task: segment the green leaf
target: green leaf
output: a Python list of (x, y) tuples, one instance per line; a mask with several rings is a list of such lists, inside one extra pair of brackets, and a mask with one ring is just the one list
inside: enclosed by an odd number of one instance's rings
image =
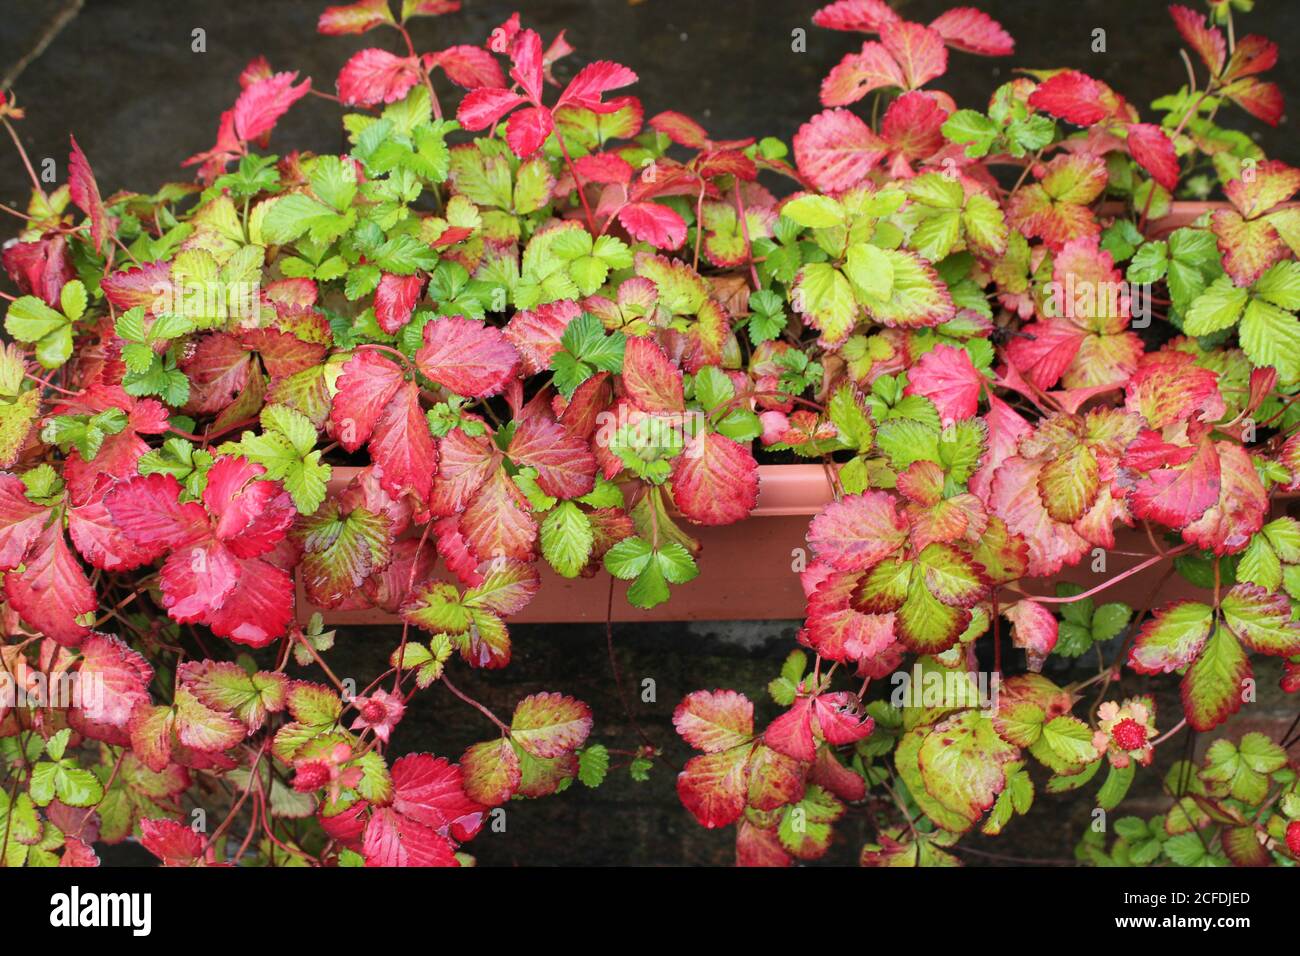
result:
[(41, 365), (48, 369), (55, 369), (63, 365), (71, 355), (73, 346), (72, 325), (67, 317), (49, 307), (36, 296), (22, 296), (10, 304), (5, 321), (5, 330), (17, 341), (35, 345), (36, 356)]
[(338, 212), (342, 212), (350, 206), (357, 190), (356, 170), (353, 164), (337, 156), (325, 155), (318, 158), (313, 165), (309, 178), (312, 190), (318, 198)]
[(578, 779), (586, 786), (590, 788), (600, 787), (609, 771), (609, 754), (607, 748), (600, 744), (591, 744), (578, 752)]
[(1121, 603), (1108, 603), (1097, 608), (1092, 618), (1091, 628), (1093, 640), (1099, 642), (1107, 641), (1117, 636), (1125, 629), (1132, 614), (1132, 610), (1128, 605)]
[(560, 575), (570, 578), (577, 577), (589, 560), (594, 543), (594, 534), (590, 521), (585, 513), (571, 501), (561, 501), (543, 520), (540, 531), (540, 537), (543, 556)]
[(942, 133), (951, 142), (966, 145), (965, 155), (970, 158), (979, 158), (987, 155), (999, 134), (999, 126), (992, 119), (977, 111), (970, 109), (964, 109), (954, 112), (942, 125)]
[(636, 537), (621, 540), (607, 552), (604, 559), (607, 570), (616, 577), (633, 582), (628, 591), (628, 599), (635, 607), (650, 608), (669, 599), (668, 583), (680, 584), (688, 582), (698, 575), (698, 567), (689, 551), (678, 542), (669, 541), (656, 551), (644, 538)]
[[(845, 264), (845, 273), (856, 289), (866, 296), (877, 299), (887, 299), (892, 292), (894, 281), (894, 268), (893, 261), (883, 249), (867, 243), (858, 243), (849, 248)], [(955, 215), (952, 220), (954, 227), (957, 221)]]
[(1208, 855), (1201, 834), (1193, 832), (1172, 837), (1164, 842), (1163, 849), (1166, 856), (1174, 863), (1179, 866), (1190, 866), (1205, 865), (1208, 859)]
[(635, 578), (650, 564), (653, 554), (653, 549), (649, 542), (639, 537), (630, 537), (618, 542), (605, 553), (604, 564), (609, 573), (618, 578), (628, 580)]
[(266, 471), (260, 480), (277, 480), (282, 482), (301, 514), (313, 514), (323, 501), (332, 471), (330, 465), (320, 462), (321, 452), (314, 450), (317, 433), (313, 423), (299, 412), (284, 405), (269, 405), (263, 409), (260, 418), (263, 429), (261, 435), (245, 431), (240, 441), (222, 446), (222, 452), (236, 452), (265, 467)]
[(10, 304), (5, 321), (6, 331), (16, 340), (25, 343), (34, 343), (68, 323), (67, 317), (52, 309), (36, 296), (27, 295), (18, 298)]
[(1192, 302), (1184, 318), (1184, 331), (1190, 335), (1205, 335), (1228, 328), (1235, 324), (1246, 307), (1249, 296), (1247, 290), (1234, 286), (1230, 277), (1225, 275), (1216, 280)]
[(1120, 769), (1110, 764), (1106, 779), (1098, 793), (1098, 806), (1105, 810), (1109, 811), (1118, 806), (1127, 793), (1135, 776), (1136, 765), (1131, 761), (1128, 766)]
[[(278, 197), (271, 202), (262, 223), (262, 236), (269, 243), (283, 245), (297, 239), (310, 229), (323, 228), (330, 232), (330, 225), (339, 225), (337, 214), (328, 206), (302, 193), (295, 193)], [(346, 226), (337, 233), (339, 234), (346, 230)]]
[(552, 355), (551, 366), (555, 374), (555, 385), (566, 397), (571, 397), (575, 389), (599, 370), (617, 373), (622, 371), (626, 340), (624, 333), (616, 331), (607, 335), (604, 326), (598, 318), (588, 313), (582, 313), (569, 323), (561, 338), (562, 350)]
[(806, 656), (802, 651), (794, 650), (787, 657), (782, 666), (780, 676), (769, 682), (768, 689), (771, 696), (777, 703), (787, 707), (792, 705), (796, 697), (798, 685), (803, 678), (806, 666)]
[(845, 217), (845, 209), (835, 200), (826, 196), (811, 194), (806, 194), (788, 202), (781, 210), (781, 214), (802, 226), (809, 228), (825, 228), (843, 224)]
[(1239, 337), (1241, 348), (1256, 367), (1273, 366), (1284, 383), (1293, 383), (1300, 379), (1300, 320), (1290, 313), (1276, 306), (1258, 299), (1252, 299), (1242, 315)]
[(1166, 241), (1148, 241), (1138, 248), (1127, 268), (1126, 277), (1129, 282), (1144, 284), (1152, 283), (1164, 277), (1169, 266), (1168, 245)]
[(67, 318), (72, 322), (76, 322), (84, 315), (88, 301), (86, 288), (80, 280), (74, 279), (64, 284), (60, 294), (60, 307)]

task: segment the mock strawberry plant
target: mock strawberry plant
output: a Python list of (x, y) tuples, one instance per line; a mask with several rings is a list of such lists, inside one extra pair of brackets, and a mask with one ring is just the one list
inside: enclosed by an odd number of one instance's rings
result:
[[(509, 623), (551, 575), (620, 579), (633, 606), (653, 608), (692, 584), (704, 555), (691, 527), (742, 522), (760, 494), (757, 453), (826, 461), (835, 499), (811, 521), (802, 643), (767, 689), (780, 711), (763, 726), (741, 690), (697, 690), (676, 708), (674, 726), (696, 753), (676, 781), (684, 807), (707, 827), (735, 826), (738, 862), (781, 865), (825, 855), (846, 812), (869, 813), (878, 836), (860, 851), (865, 865), (956, 863), (967, 831), (997, 834), (1038, 801), (1100, 781), (1096, 804), (1111, 813), (1177, 730), (1211, 731), (1254, 699), (1254, 659), (1281, 657), (1284, 691), (1300, 690), (1300, 523), (1271, 507), (1278, 493), (1300, 488), (1300, 295), (1298, 171), (1214, 122), (1222, 109), (1280, 120), (1274, 43), (1233, 30), (1234, 3), (1170, 10), (1191, 56), (1187, 86), (1152, 103), (1150, 119), (1101, 81), (1072, 70), (1031, 70), (996, 89), (984, 109), (961, 108), (936, 87), (950, 52), (1006, 57), (1013, 39), (985, 13), (959, 7), (926, 24), (905, 21), (880, 0), (839, 0), (814, 15), (817, 25), (867, 36), (824, 80), (821, 111), (792, 140), (719, 140), (680, 112), (645, 117), (631, 68), (599, 59), (572, 70), (563, 33), (547, 43), (515, 14), (480, 45), (417, 51), (409, 26), (460, 7), (456, 0), (363, 0), (323, 12), (319, 32), (374, 38), (342, 68), (333, 95), (260, 59), (249, 64), (210, 149), (188, 159), (197, 182), (164, 184), (154, 195), (105, 192), (73, 139), (66, 186), (34, 189), (2, 260), (11, 283), (0, 362), (0, 568), (3, 577), (0, 856), (5, 865), (95, 865), (96, 846), (136, 838), (166, 865), (458, 865), (497, 806), (600, 784), (614, 765), (644, 779), (659, 749), (596, 743), (590, 707), (560, 691), (533, 692), (502, 717), (458, 689), (456, 671), (510, 665)], [(1169, 809), (1154, 820), (1125, 815), (1079, 842), (1079, 859), (1099, 863), (1294, 863), (1300, 856), (1300, 802), (1286, 737), (1223, 737), (1164, 777)], [(310, 609), (384, 609), (403, 623), (385, 670), (357, 688), (329, 667), (335, 636)], [(438, 684), (480, 714), (486, 738), (458, 756), (389, 753), (393, 732)], [(350, 150), (335, 156), (272, 148), (277, 120), (307, 95), (337, 101)], [(1164, 562), (1204, 594), (1139, 610), (1106, 599), (1105, 588)], [(1116, 527), (1139, 528), (1150, 550), (1086, 590), (1053, 580), (1063, 569), (1116, 550)], [(1220, 190), (1227, 201), (1189, 224), (1164, 228), (1171, 202)], [(1100, 659), (1097, 675), (1061, 687), (1042, 674), (1052, 658)], [(23, 108), (5, 93), (0, 118), (16, 144)], [(1182, 714), (1156, 705), (1155, 687), (1178, 683)], [(899, 674), (915, 677), (905, 701), (880, 692)]]

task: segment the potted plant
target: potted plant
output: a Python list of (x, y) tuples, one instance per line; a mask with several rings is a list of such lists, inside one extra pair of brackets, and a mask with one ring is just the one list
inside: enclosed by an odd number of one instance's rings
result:
[[(94, 835), (111, 844), (135, 835), (165, 864), (256, 863), (285, 853), (312, 865), (457, 865), (493, 806), (603, 781), (611, 762), (586, 703), (554, 691), (530, 694), (506, 721), (456, 687), (455, 670), (509, 664), (509, 621), (801, 616), (800, 644), (770, 689), (784, 713), (759, 731), (750, 699), (732, 689), (691, 693), (673, 723), (699, 753), (677, 778), (682, 803), (706, 827), (734, 825), (741, 864), (783, 864), (822, 856), (847, 805), (870, 808), (880, 827), (864, 864), (943, 865), (967, 830), (997, 833), (1034, 801), (1034, 771), (1050, 793), (1080, 788), (1106, 767), (1098, 804), (1113, 811), (1156, 747), (1183, 727), (1210, 732), (1250, 701), (1252, 655), (1282, 657), (1288, 693), (1299, 683), (1300, 525), (1273, 505), (1300, 483), (1297, 216), (1300, 174), (1214, 122), (1221, 107), (1277, 123), (1276, 46), (1231, 30), (1231, 5), (1170, 13), (1199, 64), (1151, 123), (1107, 84), (1074, 70), (1032, 71), (996, 88), (985, 109), (962, 108), (934, 87), (953, 51), (1009, 56), (1014, 41), (990, 16), (966, 7), (915, 24), (878, 0), (840, 0), (815, 13), (816, 25), (868, 35), (824, 80), (821, 111), (792, 140), (720, 140), (679, 112), (645, 117), (629, 67), (599, 60), (569, 71), (563, 35), (547, 43), (515, 14), (480, 45), (419, 52), (407, 23), (458, 9), (456, 0), (362, 0), (323, 12), (320, 33), (389, 35), (350, 58), (330, 95), (260, 59), (249, 64), (212, 148), (188, 159), (198, 182), (106, 196), (74, 139), (67, 185), (48, 192), (39, 180), (2, 262), (11, 279), (0, 368), (0, 552), (6, 631), (0, 725), (5, 864), (95, 864)], [(1096, 862), (1293, 862), (1300, 853), (1300, 802), (1284, 733), (1221, 740), (1167, 784), (1173, 810), (1155, 822), (1127, 817), (1116, 841), (1083, 841), (1080, 859)], [(455, 762), (428, 752), (388, 758), (390, 731), (439, 683), (494, 726)], [(338, 100), (349, 149), (340, 155), (267, 154), (277, 120), (308, 94)], [(400, 622), (387, 670), (359, 689), (334, 677), (327, 623)], [(1184, 715), (1111, 691), (1126, 671), (1181, 675)], [(209, 833), (178, 823), (197, 786), (218, 778), (240, 788)], [(1123, 642), (1092, 678), (1060, 687), (1039, 672), (1050, 655), (1073, 655)], [(19, 102), (4, 98), (0, 118), (21, 152)], [(624, 753), (635, 775), (657, 756), (646, 747)], [(1220, 186), (1227, 202), (1187, 206)], [(1183, 599), (1159, 586), (1179, 572)]]

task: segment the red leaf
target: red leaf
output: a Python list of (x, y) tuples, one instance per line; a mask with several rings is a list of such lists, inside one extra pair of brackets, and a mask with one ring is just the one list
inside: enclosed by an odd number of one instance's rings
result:
[(420, 371), (433, 381), (463, 396), (479, 398), (497, 394), (514, 375), (520, 360), (520, 356), (498, 328), (458, 316), (433, 319), (423, 329), (423, 345), (416, 354), (415, 359)]
[(527, 500), (514, 482), (499, 468), (495, 468), (463, 513), (460, 525), (461, 532), (470, 542), (480, 559), (511, 558), (525, 562), (534, 560), (537, 525), (532, 516)]
[(764, 743), (773, 749), (803, 762), (810, 762), (814, 759), (816, 751), (816, 742), (814, 737), (812, 715), (812, 698), (801, 697), (795, 701), (792, 707), (769, 724), (763, 736)]
[(265, 647), (283, 634), (294, 617), (294, 581), (288, 573), (264, 560), (255, 558), (240, 561), (236, 570), (236, 587), (225, 596), (219, 608), (210, 613), (205, 621), (216, 635), (256, 648)]
[(815, 188), (822, 191), (840, 191), (848, 189), (862, 181), (888, 152), (887, 145), (860, 118), (845, 109), (835, 109), (822, 112), (800, 127), (793, 140), (794, 154), (799, 172)]
[(154, 672), (145, 659), (117, 638), (107, 634), (91, 633), (80, 647), (81, 661), (78, 673), (81, 681), (100, 685), (102, 693), (82, 699), (82, 713), (90, 722), (126, 729), (135, 706), (150, 701), (148, 687)]
[(162, 862), (164, 866), (192, 866), (204, 860), (204, 838), (194, 830), (172, 820), (144, 818), (139, 821), (141, 833), (141, 845)]
[(512, 60), (511, 76), (521, 87), (530, 101), (540, 106), (544, 72), (544, 63), (540, 37), (534, 30), (522, 30), (514, 39), (510, 49)]
[(908, 373), (908, 385), (904, 393), (923, 395), (934, 403), (945, 425), (973, 416), (977, 410), (979, 397), (986, 380), (974, 367), (966, 350), (951, 346), (939, 345), (924, 354)]
[(1127, 142), (1130, 154), (1139, 165), (1150, 173), (1153, 179), (1164, 188), (1171, 191), (1176, 188), (1179, 176), (1179, 164), (1174, 146), (1164, 131), (1158, 125), (1144, 123), (1129, 125)]
[(297, 72), (282, 72), (258, 81), (242, 91), (233, 109), (234, 128), (239, 139), (247, 141), (257, 139), (271, 132), (279, 118), (298, 100), (307, 94), (311, 86), (310, 77), (295, 86)]
[(461, 87), (470, 90), (482, 88), (501, 88), (506, 86), (505, 76), (497, 60), (487, 50), (471, 45), (456, 45), (426, 57), (425, 61), (427, 68), (441, 67), (451, 81)]
[(1014, 40), (999, 23), (981, 11), (968, 7), (959, 7), (947, 10), (930, 23), (929, 27), (941, 36), (947, 45), (962, 51), (987, 56), (1006, 56), (1014, 53)]
[(461, 533), (459, 527), (459, 518), (455, 515), (449, 515), (434, 522), (434, 530), (437, 540), (436, 547), (438, 554), (442, 556), (447, 567), (464, 587), (473, 587), (481, 584), (484, 579), (478, 569), (480, 562)]
[(849, 691), (820, 694), (813, 699), (813, 713), (821, 738), (833, 745), (843, 745), (853, 743), (870, 735), (874, 727), (874, 720), (864, 712), (856, 696)]
[(330, 417), (341, 445), (349, 452), (354, 452), (368, 440), (380, 415), (403, 382), (403, 373), (399, 366), (372, 350), (362, 350), (355, 353), (345, 365), (337, 383), (338, 391), (331, 406)]
[(1140, 519), (1152, 519), (1174, 529), (1180, 529), (1201, 516), (1218, 501), (1220, 489), (1220, 457), (1214, 443), (1207, 437), (1199, 441), (1190, 458), (1177, 465), (1156, 468), (1137, 482), (1130, 496), (1134, 516)]
[(851, 606), (851, 599), (861, 576), (855, 573), (830, 572), (830, 576), (823, 580), (809, 595), (805, 630), (798, 635), (800, 642), (812, 648), (824, 657), (839, 661), (875, 661), (895, 646), (895, 619), (893, 613), (879, 614), (864, 613)]
[(462, 843), (470, 839), (480, 830), (487, 809), (469, 798), (463, 790), (461, 768), (443, 758), (424, 753), (403, 756), (392, 765), (391, 774), (394, 790), (392, 808), (404, 816)]
[(881, 122), (881, 134), (895, 153), (912, 162), (928, 158), (945, 146), (946, 141), (942, 133), (942, 127), (949, 114), (933, 94), (923, 91), (912, 91), (904, 94), (889, 105)]
[(181, 360), (181, 369), (191, 382), (191, 395), (186, 407), (191, 413), (212, 414), (223, 410), (246, 389), (253, 366), (253, 357), (239, 340), (224, 332), (199, 337)]
[(946, 71), (948, 54), (942, 38), (937, 32), (923, 25), (901, 20), (883, 25), (880, 32), (883, 45), (888, 52), (897, 62), (902, 71), (907, 89), (915, 89), (940, 76)]
[(1151, 429), (1161, 429), (1181, 421), (1219, 422), (1225, 412), (1225, 404), (1219, 389), (1219, 377), (1216, 372), (1196, 364), (1196, 356), (1190, 353), (1168, 348), (1157, 352), (1145, 354), (1127, 384), (1125, 391), (1125, 407), (1143, 416)]
[(1085, 336), (1084, 330), (1064, 320), (1054, 319), (1034, 323), (1023, 328), (1022, 335), (1015, 338), (1005, 346), (1005, 353), (1010, 363), (1036, 387), (1045, 390), (1056, 384), (1074, 359)]
[(1207, 25), (1205, 16), (1184, 6), (1170, 5), (1169, 11), (1177, 29), (1185, 41), (1198, 55), (1210, 73), (1217, 77), (1223, 68), (1226, 55), (1226, 42), (1221, 31)]
[[(76, 276), (68, 255), (66, 238), (60, 234), (49, 238), (30, 242), (18, 242), (7, 244), (0, 252), (0, 258), (6, 271), (21, 292), (38, 296), (52, 307), (58, 308), (60, 292), (64, 284)], [(105, 276), (103, 283), (106, 293), (111, 280)]]
[(107, 237), (108, 227), (108, 218), (104, 208), (99, 189), (88, 161), (75, 139), (71, 137), (71, 153), (69, 161), (68, 184), (72, 201), (91, 218), (91, 233), (95, 250), (100, 252)]
[(170, 264), (165, 261), (156, 261), (109, 274), (102, 279), (101, 287), (109, 301), (120, 310), (125, 311), (140, 305), (148, 312), (153, 313), (159, 300), (171, 290)]
[(156, 473), (117, 483), (104, 496), (105, 506), (117, 528), (138, 546), (157, 555), (163, 550), (172, 550), (209, 536), (210, 524), (204, 509), (196, 502), (180, 503), (181, 486), (173, 475)]
[(686, 115), (673, 111), (664, 111), (648, 120), (651, 128), (666, 135), (672, 142), (698, 150), (703, 150), (709, 145), (710, 140), (706, 130), (698, 123)]
[(69, 536), (77, 550), (92, 566), (103, 570), (117, 572), (130, 570), (151, 562), (161, 555), (165, 549), (161, 546), (149, 548), (138, 545), (123, 534), (110, 515), (104, 503), (103, 496), (98, 496), (83, 505), (68, 510), (68, 528)]
[(988, 445), (979, 469), (969, 482), (969, 489), (988, 504), (990, 486), (997, 467), (1007, 458), (1015, 454), (1021, 438), (1033, 431), (1029, 423), (1005, 402), (995, 395), (989, 394), (990, 411), (982, 417), (987, 427)]
[(7, 571), (19, 566), (50, 516), (49, 509), (31, 502), (25, 495), (26, 487), (20, 478), (7, 472), (0, 472), (0, 570)]
[(813, 23), (824, 28), (843, 31), (878, 32), (885, 25), (899, 20), (898, 14), (883, 0), (838, 0), (818, 10), (813, 16)]
[(1058, 620), (1043, 604), (1027, 599), (1018, 601), (1004, 608), (1003, 612), (1012, 623), (1012, 639), (1014, 646), (1027, 650), (1031, 670), (1037, 671), (1056, 644), (1058, 637)]
[(164, 606), (172, 618), (180, 623), (204, 622), (217, 612), (225, 600), (236, 588), (241, 564), (221, 542), (209, 541), (188, 546), (182, 550), (174, 552), (163, 565), (160, 581)]
[(632, 402), (644, 412), (676, 412), (684, 409), (682, 373), (669, 360), (661, 347), (647, 337), (628, 337), (621, 377), (623, 391)]
[(438, 457), (419, 398), (419, 390), (415, 382), (406, 382), (398, 390), (377, 421), (367, 447), (373, 460), (380, 467), (380, 481), (383, 488), (396, 498), (412, 492), (422, 507), (429, 497)]
[(160, 573), (163, 603), (172, 618), (182, 623), (197, 621), (209, 625), (217, 635), (254, 646), (263, 646), (282, 634), (293, 617), (294, 590), (291, 578), (280, 568), (256, 557), (271, 550), (282, 540), (297, 514), (291, 499), (278, 482), (258, 480), (266, 470), (239, 456), (222, 456), (210, 468), (202, 505), (179, 502), (180, 487), (173, 476), (156, 474), (138, 477), (116, 485), (104, 500), (116, 524), (127, 537), (147, 547), (172, 549)]
[(480, 487), (497, 468), (498, 454), (487, 437), (470, 437), (457, 427), (440, 441), (440, 467), (435, 477), (429, 504), (435, 515), (454, 515), (464, 510)]
[(537, 482), (544, 492), (557, 498), (570, 499), (582, 496), (593, 489), (596, 469), (596, 461), (585, 438), (573, 437), (558, 423), (542, 415), (534, 415), (519, 421), (506, 453), (507, 457), (516, 464), (537, 469)]
[(375, 807), (366, 826), (362, 852), (368, 866), (385, 867), (448, 867), (459, 866), (452, 843), (434, 830), (387, 807)]
[(424, 280), (420, 275), (402, 276), (385, 273), (382, 277), (375, 294), (375, 315), (378, 324), (383, 331), (391, 335), (407, 324), (423, 290)]
[(404, 0), (403, 7), (403, 18), (407, 19), (413, 16), (438, 16), (459, 11), (461, 7), (461, 0)]
[[(786, 867), (792, 864), (792, 858), (781, 845), (777, 828), (764, 829), (754, 825), (747, 820), (741, 820), (737, 828), (736, 839), (736, 867)], [(839, 0), (842, 4), (852, 0)]]
[(1107, 117), (1110, 111), (1102, 103), (1104, 92), (1103, 85), (1083, 73), (1073, 70), (1066, 70), (1053, 76), (1039, 85), (1029, 97), (1028, 102), (1030, 106), (1080, 126), (1089, 126)]
[(825, 506), (814, 518), (810, 525), (807, 537), (816, 556), (838, 570), (851, 571), (868, 569), (903, 545), (907, 535), (907, 521), (895, 511), (895, 501), (888, 492), (872, 491), (861, 494), (849, 495)]
[(709, 828), (728, 826), (739, 818), (745, 807), (749, 777), (748, 768), (749, 747), (738, 747), (727, 751), (697, 756), (688, 761), (677, 779), (677, 792), (683, 804), (702, 826)]
[(581, 157), (575, 160), (574, 167), (583, 182), (606, 184), (628, 184), (634, 171), (630, 163), (615, 153), (609, 152), (600, 152)]
[(544, 107), (529, 107), (511, 114), (507, 121), (506, 138), (508, 143), (515, 155), (521, 158), (527, 158), (538, 150), (555, 126), (551, 112)]
[(24, 570), (6, 572), (4, 580), (6, 600), (26, 623), (51, 639), (66, 646), (77, 646), (89, 631), (87, 627), (76, 622), (75, 618), (97, 610), (97, 597), (80, 564), (68, 546), (58, 522), (54, 522), (36, 538), (26, 558)]
[(466, 130), (475, 131), (487, 128), (495, 124), (509, 111), (526, 102), (523, 97), (506, 89), (492, 88), (474, 89), (463, 98), (458, 108), (457, 119)]
[(627, 67), (608, 61), (596, 61), (582, 68), (566, 87), (555, 105), (556, 110), (565, 105), (588, 109), (598, 113), (609, 113), (614, 107), (601, 101), (603, 94), (609, 91), (627, 86), (637, 81), (637, 74)]
[(339, 74), (337, 84), (340, 97), (345, 105), (362, 105), (367, 106), (394, 102), (403, 98), (420, 77), (418, 58), (414, 56), (400, 57), (379, 48), (370, 48), (357, 53), (350, 58)]
[(549, 369), (552, 356), (563, 348), (561, 339), (569, 323), (583, 311), (575, 300), (567, 299), (538, 305), (534, 310), (517, 310), (503, 331), (505, 338), (515, 347), (521, 358), (521, 369), (524, 375), (531, 376)]
[(706, 525), (726, 525), (742, 520), (750, 514), (757, 501), (759, 487), (758, 466), (749, 449), (724, 436), (709, 432), (700, 434), (688, 440), (683, 451), (675, 461), (672, 476), (672, 499), (684, 516), (695, 523)]
[(827, 107), (846, 106), (858, 101), (871, 92), (878, 89), (903, 88), (906, 82), (902, 69), (882, 44), (874, 41), (866, 41), (859, 52), (847, 54), (822, 81), (820, 93), (821, 101)]
[(619, 210), (618, 220), (634, 239), (647, 242), (659, 249), (672, 250), (682, 247), (688, 231), (685, 222), (676, 211), (662, 204), (648, 201), (625, 205)]
[(1219, 477), (1218, 499), (1201, 516), (1182, 529), (1182, 538), (1198, 547), (1211, 550), (1217, 555), (1233, 554), (1246, 548), (1254, 534), (1261, 528), (1268, 513), (1268, 495), (1258, 476), (1250, 454), (1239, 445), (1226, 441), (1216, 442)]
[(753, 736), (753, 704), (745, 695), (731, 690), (697, 691), (690, 694), (678, 705), (673, 714), (673, 724), (679, 735), (692, 746), (706, 753), (720, 752), (748, 742)]
[(213, 532), (216, 538), (225, 542), (239, 559), (256, 557), (269, 551), (285, 536), (297, 513), (291, 499), (278, 482), (254, 480), (265, 474), (265, 468), (242, 457), (226, 455), (218, 458), (209, 471), (207, 483), (202, 496), (203, 504), (214, 519)]
[(1284, 98), (1280, 88), (1276, 83), (1263, 81), (1253, 77), (1248, 77), (1232, 83), (1223, 89), (1223, 93), (1253, 116), (1272, 126), (1277, 126), (1284, 113)]

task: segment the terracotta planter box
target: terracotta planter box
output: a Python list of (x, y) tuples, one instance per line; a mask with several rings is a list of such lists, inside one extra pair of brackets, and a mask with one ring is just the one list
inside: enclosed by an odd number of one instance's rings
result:
[[(612, 619), (617, 622), (704, 620), (768, 620), (801, 619), (805, 612), (805, 600), (797, 572), (810, 557), (805, 537), (810, 519), (833, 497), (825, 466), (820, 464), (760, 465), (758, 504), (748, 520), (724, 527), (683, 526), (702, 543), (699, 576), (687, 585), (673, 586), (671, 600), (649, 611), (633, 608), (625, 599), (627, 584), (602, 573), (590, 578), (567, 579), (556, 575), (544, 561), (539, 563), (543, 587), (532, 602), (512, 622), (597, 623), (605, 621), (613, 582)], [(1074, 581), (1087, 589), (1147, 559), (1152, 549), (1143, 530), (1116, 528), (1116, 547), (1107, 553), (1104, 573), (1093, 571), (1089, 558), (1051, 578), (1027, 582), (1028, 589), (1039, 594), (1053, 593), (1055, 580)], [(1099, 595), (1099, 601), (1123, 601), (1136, 607), (1194, 595), (1199, 592), (1178, 575), (1171, 576), (1158, 595), (1151, 594), (1169, 566), (1162, 562), (1128, 578)], [(329, 625), (394, 624), (399, 618), (381, 610), (326, 610), (309, 604), (299, 580), (297, 605), (299, 619), (304, 622), (319, 609)], [(1169, 215), (1155, 224), (1154, 232), (1164, 233), (1188, 224), (1219, 203), (1177, 203)], [(335, 467), (330, 491), (342, 490), (359, 469)], [(440, 564), (437, 577), (452, 579)], [(1275, 511), (1282, 511), (1285, 502), (1275, 500)], [(1014, 593), (1005, 592), (1004, 600), (1016, 600)]]
[[(707, 620), (799, 620), (805, 615), (805, 600), (797, 571), (810, 557), (805, 537), (810, 519), (833, 497), (824, 466), (819, 464), (761, 465), (758, 504), (748, 520), (718, 528), (684, 525), (703, 545), (699, 558), (700, 574), (692, 583), (673, 587), (671, 600), (648, 611), (632, 607), (625, 599), (627, 584), (602, 573), (590, 578), (567, 579), (557, 575), (544, 561), (538, 563), (543, 585), (534, 600), (510, 621), (525, 623), (603, 623), (613, 582), (612, 620), (619, 622)], [(1033, 593), (1050, 594), (1056, 580), (1073, 581), (1087, 589), (1147, 559), (1152, 550), (1143, 530), (1117, 527), (1115, 548), (1106, 553), (1105, 573), (1094, 572), (1089, 558), (1049, 579), (1031, 580), (1026, 585)], [(346, 610), (321, 609), (309, 603), (299, 580), (297, 591), (298, 616), (303, 623), (319, 610), (329, 625), (395, 624), (399, 618), (380, 609)], [(1169, 565), (1163, 562), (1131, 576), (1098, 596), (1098, 601), (1122, 601), (1136, 607), (1144, 607)], [(1198, 590), (1176, 574), (1163, 585), (1154, 603), (1197, 596)], [(340, 491), (360, 469), (335, 467), (329, 490)], [(1275, 511), (1281, 514), (1292, 495), (1275, 500)], [(455, 580), (440, 564), (435, 577)], [(1015, 601), (1017, 596), (1008, 590), (1002, 600)]]

